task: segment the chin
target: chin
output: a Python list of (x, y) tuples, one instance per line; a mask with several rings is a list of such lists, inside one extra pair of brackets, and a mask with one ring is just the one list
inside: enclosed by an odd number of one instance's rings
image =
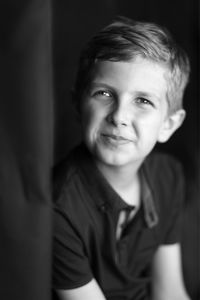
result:
[(118, 167), (126, 165), (132, 162), (133, 161), (133, 157), (131, 158), (126, 155), (128, 154), (122, 153), (115, 153), (108, 151), (104, 151), (100, 150), (96, 152), (96, 156), (99, 161), (106, 165), (114, 167)]

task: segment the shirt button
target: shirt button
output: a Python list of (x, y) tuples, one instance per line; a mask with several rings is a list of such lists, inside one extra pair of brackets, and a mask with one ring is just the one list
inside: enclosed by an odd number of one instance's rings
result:
[(100, 206), (100, 210), (103, 212), (107, 211), (106, 210), (106, 205), (105, 204), (101, 204)]

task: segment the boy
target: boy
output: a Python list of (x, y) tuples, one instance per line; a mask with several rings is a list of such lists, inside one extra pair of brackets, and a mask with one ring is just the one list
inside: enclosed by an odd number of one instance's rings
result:
[(180, 214), (183, 191), (182, 172), (179, 163), (167, 155), (150, 153), (157, 142), (164, 143), (181, 125), (185, 116), (182, 101), (184, 90), (188, 81), (190, 67), (187, 56), (174, 42), (168, 32), (155, 24), (135, 22), (123, 17), (118, 19), (105, 28), (90, 41), (82, 53), (74, 93), (74, 97), (80, 116), (83, 134), (83, 143), (74, 150), (58, 169), (56, 173), (54, 232), (54, 248), (53, 287), (60, 299), (65, 300), (142, 300), (146, 299), (161, 300), (184, 300), (189, 299), (185, 291), (181, 272), (180, 239)]

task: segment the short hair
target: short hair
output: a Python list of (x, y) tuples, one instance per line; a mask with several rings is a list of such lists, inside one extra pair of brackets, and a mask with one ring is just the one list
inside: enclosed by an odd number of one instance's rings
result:
[(98, 33), (87, 43), (80, 56), (79, 64), (75, 84), (75, 93), (79, 102), (91, 79), (92, 70), (95, 64), (99, 61), (129, 61), (138, 56), (145, 58), (164, 65), (168, 71), (167, 82), (168, 86), (167, 91), (167, 99), (171, 113), (182, 107), (183, 97), (185, 88), (189, 80), (190, 66), (189, 58), (184, 50), (180, 47), (177, 44), (167, 29), (154, 23), (134, 21), (128, 18), (122, 17), (117, 17), (113, 22), (104, 28)]

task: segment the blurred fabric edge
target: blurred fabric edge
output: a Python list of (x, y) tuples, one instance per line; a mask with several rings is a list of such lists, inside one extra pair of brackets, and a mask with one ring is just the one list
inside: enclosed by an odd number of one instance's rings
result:
[(17, 299), (24, 300), (50, 300), (51, 260), (51, 190), (50, 173), (53, 162), (53, 106), (52, 73), (51, 32), (51, 6), (49, 0), (35, 0), (15, 1), (1, 1), (0, 16), (0, 61), (1, 65), (0, 72), (0, 93), (1, 97), (0, 104), (0, 299), (5, 300)]

